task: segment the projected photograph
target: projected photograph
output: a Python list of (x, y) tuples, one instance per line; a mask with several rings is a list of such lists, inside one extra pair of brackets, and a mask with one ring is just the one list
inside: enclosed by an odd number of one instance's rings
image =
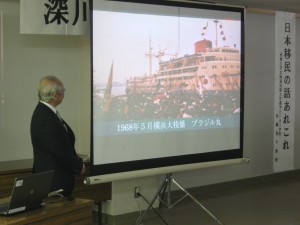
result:
[(233, 126), (239, 126), (238, 115), (240, 111), (240, 68), (241, 62), (240, 49), (241, 21), (230, 19), (195, 18), (179, 16), (169, 16), (99, 11), (95, 11), (93, 16), (94, 20), (93, 46), (94, 68), (94, 122), (100, 121), (102, 129), (105, 134), (127, 132), (152, 132), (155, 126), (158, 131), (168, 131), (184, 129), (195, 129)]
[(95, 173), (101, 174), (190, 163), (210, 161), (240, 157), (242, 153), (243, 87), (243, 57), (244, 53), (243, 36), (243, 9), (213, 5), (206, 5), (167, 1), (159, 1), (143, 3), (120, 1), (93, 0), (92, 21), (92, 100), (92, 143), (91, 152)]

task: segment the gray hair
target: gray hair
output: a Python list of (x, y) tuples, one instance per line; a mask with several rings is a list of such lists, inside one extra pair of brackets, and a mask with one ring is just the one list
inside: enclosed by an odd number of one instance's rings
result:
[(64, 87), (62, 83), (57, 77), (53, 76), (47, 76), (43, 78), (40, 81), (38, 89), (38, 96), (39, 100), (46, 102), (47, 102), (51, 101), (54, 97), (55, 94), (59, 94), (63, 92), (64, 91)]

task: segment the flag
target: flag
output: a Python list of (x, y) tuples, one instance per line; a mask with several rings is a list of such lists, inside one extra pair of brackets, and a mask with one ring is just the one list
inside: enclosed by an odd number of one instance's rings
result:
[(109, 76), (108, 79), (105, 92), (104, 95), (104, 105), (103, 110), (104, 112), (108, 112), (110, 110), (111, 98), (112, 98), (111, 94), (112, 90), (113, 74), (113, 63), (112, 63)]
[(202, 28), (202, 32), (201, 35), (204, 36), (206, 35), (206, 31), (208, 27), (208, 23), (207, 21), (207, 25)]

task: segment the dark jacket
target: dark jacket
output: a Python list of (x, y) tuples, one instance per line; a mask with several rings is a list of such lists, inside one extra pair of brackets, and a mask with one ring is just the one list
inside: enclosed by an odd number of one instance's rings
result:
[(83, 160), (76, 155), (74, 144), (75, 144), (75, 136), (71, 128), (63, 120), (63, 123), (50, 108), (43, 103), (39, 102), (33, 113), (31, 123), (31, 138), (33, 147), (34, 159), (33, 172), (37, 173), (49, 170), (53, 170), (55, 171), (50, 192), (60, 189), (64, 189), (63, 194), (66, 196), (70, 196), (74, 188), (75, 182), (75, 175), (80, 174), (83, 164)]

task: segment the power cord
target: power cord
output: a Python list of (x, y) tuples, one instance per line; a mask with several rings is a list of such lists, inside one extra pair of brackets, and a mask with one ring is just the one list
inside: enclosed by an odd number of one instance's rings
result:
[(45, 204), (50, 203), (55, 203), (60, 201), (65, 198), (64, 197), (62, 194), (54, 194), (56, 195), (52, 195), (48, 197), (45, 201)]
[[(139, 208), (139, 215), (136, 221), (136, 225), (137, 223), (141, 217), (142, 215), (142, 210), (138, 200), (138, 198), (136, 198), (137, 207)], [(136, 196), (139, 197), (140, 195), (140, 193), (137, 193)]]
[(49, 193), (47, 198), (45, 199), (44, 204), (49, 203), (54, 203), (59, 201), (63, 199), (65, 197), (61, 194), (60, 194), (63, 190), (64, 189), (60, 189)]

